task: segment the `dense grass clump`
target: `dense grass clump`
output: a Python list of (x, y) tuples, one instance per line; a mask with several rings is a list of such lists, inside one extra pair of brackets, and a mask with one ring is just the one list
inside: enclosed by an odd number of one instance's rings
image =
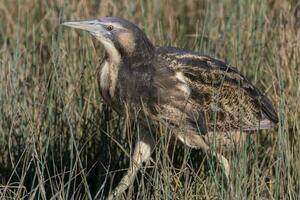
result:
[(226, 154), (230, 159), (232, 171), (232, 189), (228, 189), (221, 170), (213, 166), (215, 162), (200, 152), (184, 148), (180, 145), (171, 156), (164, 147), (165, 138), (161, 138), (155, 151), (154, 158), (139, 174), (133, 187), (129, 188), (128, 197), (139, 199), (256, 199), (260, 198), (281, 199), (300, 199), (300, 193), (300, 24), (300, 2), (289, 0), (250, 0), (200, 1), (184, 0), (122, 1), (106, 0), (78, 1), (0, 0), (0, 199), (92, 199), (96, 196), (101, 199), (105, 197), (111, 188), (117, 184), (128, 165), (134, 139), (133, 130), (127, 132), (123, 120), (104, 103), (100, 95), (95, 75), (103, 50), (100, 44), (85, 33), (71, 30), (65, 31), (59, 24), (63, 21), (73, 19), (91, 19), (101, 16), (111, 15), (123, 17), (138, 24), (157, 46), (170, 45), (190, 49), (222, 59), (235, 66), (257, 86), (271, 98), (279, 113), (280, 122), (277, 129), (265, 131), (250, 135), (247, 139), (247, 143), (240, 151)]

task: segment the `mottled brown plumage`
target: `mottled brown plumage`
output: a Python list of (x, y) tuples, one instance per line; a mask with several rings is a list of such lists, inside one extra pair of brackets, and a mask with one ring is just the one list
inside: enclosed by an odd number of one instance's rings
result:
[(185, 81), (184, 85), (190, 88), (190, 95), (187, 101), (192, 107), (194, 111), (202, 112), (205, 117), (207, 127), (207, 131), (213, 131), (222, 132), (242, 129), (246, 131), (251, 130), (264, 129), (272, 127), (278, 121), (276, 112), (273, 107), (269, 99), (256, 88), (243, 76), (239, 73), (237, 69), (230, 66), (219, 60), (214, 59), (208, 56), (201, 55), (188, 51), (181, 50), (174, 48), (157, 48), (158, 56), (168, 61), (167, 67), (173, 71), (182, 73)]
[[(278, 121), (277, 114), (270, 100), (257, 89), (235, 68), (219, 60), (193, 52), (172, 47), (161, 47), (155, 48), (143, 32), (135, 25), (125, 20), (115, 17), (106, 17), (98, 20), (63, 23), (64, 25), (87, 30), (99, 40), (104, 46), (106, 53), (99, 70), (98, 77), (101, 93), (105, 101), (116, 111), (127, 119), (134, 118), (138, 115), (142, 123), (146, 122), (146, 118), (152, 120), (154, 126), (163, 123), (172, 129), (174, 136), (187, 145), (194, 148), (201, 148), (208, 153), (213, 141), (218, 141), (218, 150), (236, 146), (247, 131), (272, 128)], [(133, 157), (133, 163), (119, 185), (108, 198), (113, 199), (124, 191), (133, 181), (135, 175), (143, 162), (148, 160), (155, 143), (148, 132), (139, 133)], [(226, 175), (229, 175), (229, 165), (226, 159), (220, 154), (214, 154), (224, 166)]]

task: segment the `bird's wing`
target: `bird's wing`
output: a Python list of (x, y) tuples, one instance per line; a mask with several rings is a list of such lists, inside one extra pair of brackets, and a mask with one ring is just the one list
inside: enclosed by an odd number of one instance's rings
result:
[[(163, 60), (161, 66), (168, 66), (158, 68), (159, 73), (160, 85), (164, 85), (161, 93), (164, 94), (165, 102), (174, 102), (173, 104), (181, 104), (174, 107), (181, 108), (174, 111), (179, 116), (185, 108), (184, 112), (190, 120), (193, 118), (197, 126), (202, 128), (202, 132), (215, 130), (228, 131), (235, 129), (252, 130), (271, 128), (278, 120), (277, 114), (270, 100), (255, 87), (235, 68), (228, 65), (222, 61), (206, 56), (200, 55), (190, 51), (182, 50), (171, 47), (165, 48), (157, 48), (157, 56)], [(182, 98), (187, 99), (186, 104), (183, 104)], [(167, 106), (174, 108), (170, 103)], [(174, 72), (173, 76), (169, 71)]]

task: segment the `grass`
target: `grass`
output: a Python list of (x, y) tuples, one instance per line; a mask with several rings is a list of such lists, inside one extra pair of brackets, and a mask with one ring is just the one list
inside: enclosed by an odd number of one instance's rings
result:
[(254, 0), (196, 1), (186, 0), (144, 1), (116, 1), (110, 0), (76, 1), (0, 0), (0, 7), (0, 199), (93, 199), (97, 193), (99, 199), (104, 198), (112, 187), (116, 185), (129, 164), (133, 136), (123, 131), (124, 127), (123, 121), (103, 101), (99, 93), (95, 77), (96, 68), (103, 51), (101, 45), (87, 34), (77, 31), (65, 30), (59, 25), (62, 21), (72, 19), (92, 19), (99, 16), (112, 15), (120, 16), (138, 24), (156, 45), (170, 45), (187, 48), (225, 60), (236, 67), (272, 99), (278, 111), (280, 120), (278, 129), (260, 132), (249, 136), (246, 145), (238, 152), (228, 153), (232, 167), (233, 194), (228, 192), (224, 183), (222, 171), (215, 167), (213, 162), (202, 153), (179, 146), (172, 155), (167, 154), (164, 145), (165, 138), (161, 139), (155, 151), (153, 162), (146, 168), (142, 169), (128, 193), (137, 199), (258, 199), (264, 196), (270, 199), (300, 199), (300, 193), (300, 104), (300, 28), (296, 26), (299, 19), (295, 13), (300, 3), (292, 0), (272, 0), (264, 1)]

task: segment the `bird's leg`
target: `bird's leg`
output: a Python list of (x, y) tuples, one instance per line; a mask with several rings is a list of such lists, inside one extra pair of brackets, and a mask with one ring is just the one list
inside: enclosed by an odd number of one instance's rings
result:
[(222, 155), (218, 153), (214, 153), (214, 154), (218, 161), (223, 167), (224, 172), (228, 181), (229, 181), (230, 170), (230, 166), (228, 160)]
[(151, 136), (152, 135), (147, 135), (147, 133), (143, 133), (138, 135), (137, 142), (136, 142), (130, 165), (130, 166), (127, 172), (121, 180), (120, 182), (110, 195), (108, 196), (107, 200), (110, 200), (118, 198), (118, 196), (124, 192), (134, 181), (134, 179), (138, 171), (144, 162), (148, 161), (151, 155), (152, 150), (154, 145), (154, 142)]
[(206, 153), (211, 154), (211, 155), (216, 157), (218, 162), (223, 166), (224, 170), (224, 172), (228, 181), (229, 181), (230, 170), (230, 166), (228, 160), (222, 155), (211, 150), (210, 148), (199, 134), (190, 132), (185, 132), (187, 133), (177, 133), (176, 135), (179, 140), (188, 146), (195, 149), (201, 149), (205, 151)]

